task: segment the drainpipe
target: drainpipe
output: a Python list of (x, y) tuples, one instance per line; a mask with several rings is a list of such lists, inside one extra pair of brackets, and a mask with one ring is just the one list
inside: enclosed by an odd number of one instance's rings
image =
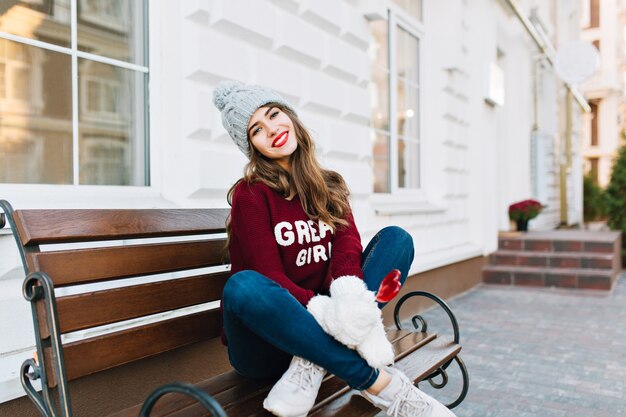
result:
[(572, 94), (568, 89), (566, 96), (566, 119), (565, 142), (565, 155), (561, 158), (560, 165), (560, 225), (567, 225), (568, 216), (567, 191), (567, 174), (572, 165), (571, 143), (572, 135), (572, 109), (571, 102)]
[[(518, 5), (516, 0), (505, 0), (507, 4), (508, 4), (538, 47), (545, 56), (548, 62), (554, 67), (554, 56), (556, 52), (553, 46), (548, 40), (543, 38), (534, 25), (526, 15), (524, 15)], [(576, 86), (574, 86), (567, 82), (562, 80), (565, 86), (578, 103), (584, 112), (589, 113), (591, 110), (586, 100)]]
[[(572, 163), (571, 145), (572, 131), (572, 110), (571, 106), (572, 98), (574, 98), (585, 113), (589, 113), (592, 110), (586, 100), (576, 86), (572, 85), (564, 80), (561, 80), (567, 89), (566, 98), (566, 120), (564, 146), (565, 154), (561, 157), (559, 178), (560, 190), (560, 221), (561, 225), (566, 225), (568, 220), (567, 185), (567, 175)], [(547, 37), (542, 35), (531, 21), (521, 10), (518, 5), (516, 0), (505, 0), (524, 27), (548, 62), (554, 67), (554, 63), (556, 52), (553, 46)]]

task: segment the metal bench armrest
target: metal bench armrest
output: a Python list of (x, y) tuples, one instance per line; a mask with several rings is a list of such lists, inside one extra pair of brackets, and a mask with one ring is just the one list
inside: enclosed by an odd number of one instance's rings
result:
[[(436, 302), (447, 314), (450, 319), (453, 328), (454, 336), (454, 343), (459, 344), (460, 335), (459, 334), (459, 328), (457, 320), (450, 308), (444, 300), (434, 294), (423, 291), (413, 291), (403, 296), (396, 305), (394, 311), (394, 321), (397, 328), (401, 330), (401, 323), (399, 315), (402, 304), (410, 298), (420, 296), (428, 298)], [(415, 315), (412, 319), (415, 328), (423, 332), (427, 332), (427, 324), (421, 315)], [(418, 320), (420, 322), (421, 326), (417, 324)]]
[[(457, 398), (446, 406), (451, 409), (457, 406), (463, 401), (467, 394), (469, 386), (469, 377), (467, 369), (461, 358), (458, 355), (437, 369), (432, 374), (425, 378), (429, 382), (431, 386), (437, 389), (442, 389), (447, 385), (448, 379), (447, 368), (454, 360), (459, 367), (463, 380), (463, 384), (461, 392)], [(413, 297), (419, 296), (428, 298), (437, 303), (447, 314), (453, 327), (454, 339), (454, 344), (459, 344), (460, 337), (457, 319), (448, 305), (444, 300), (434, 294), (423, 291), (413, 291), (403, 296), (396, 305), (394, 311), (394, 321), (397, 328), (401, 329), (400, 311), (405, 301)], [(416, 330), (423, 332), (427, 332), (427, 322), (421, 315), (417, 314), (410, 318)], [(438, 377), (442, 377), (440, 383), (434, 380)]]
[(191, 384), (183, 383), (172, 383), (161, 386), (150, 394), (144, 403), (140, 411), (139, 417), (148, 417), (150, 414), (157, 400), (167, 393), (179, 393), (187, 395), (193, 398), (213, 414), (214, 417), (227, 417), (227, 415), (217, 401), (211, 396), (204, 391)]

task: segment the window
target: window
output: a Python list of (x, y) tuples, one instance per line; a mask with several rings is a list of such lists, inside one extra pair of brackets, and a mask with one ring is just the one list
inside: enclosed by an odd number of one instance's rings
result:
[(107, 27), (109, 29), (120, 31), (128, 29), (129, 19), (128, 7), (129, 3), (127, 0), (83, 0), (81, 3), (80, 18), (83, 22)]
[(0, 40), (0, 74), (2, 87), (0, 87), (0, 98), (15, 100), (25, 102), (29, 102), (32, 93), (31, 86), (31, 79), (33, 75), (31, 71), (33, 64), (32, 56), (34, 55), (34, 51), (19, 43), (7, 42)]
[(420, 99), (419, 60), (420, 40), (416, 30), (411, 29), (411, 25), (399, 20), (391, 11), (387, 21), (379, 20), (370, 22), (373, 40), (370, 52), (372, 71), (372, 81), (370, 86), (372, 113), (373, 175), (374, 181), (373, 187), (375, 193), (391, 193), (402, 189), (415, 190), (420, 189), (420, 161), (421, 155), (420, 138)]
[(600, 0), (589, 0), (589, 28), (595, 28), (599, 27), (600, 21)]
[(0, 125), (0, 183), (148, 186), (147, 133), (147, 1), (97, 0), (29, 0), (10, 3), (0, 11)]
[(599, 125), (598, 121), (599, 113), (599, 105), (598, 101), (590, 101), (589, 103), (591, 110), (591, 125), (590, 146), (598, 146), (599, 138)]
[(496, 52), (496, 61), (490, 63), (488, 69), (488, 76), (487, 93), (485, 99), (487, 103), (493, 106), (498, 105), (503, 106), (505, 102), (505, 54), (503, 50), (497, 47)]

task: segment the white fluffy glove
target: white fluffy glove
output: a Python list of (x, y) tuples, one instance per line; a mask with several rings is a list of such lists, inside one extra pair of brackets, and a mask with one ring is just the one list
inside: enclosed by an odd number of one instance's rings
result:
[(326, 332), (343, 344), (357, 351), (372, 367), (377, 368), (392, 364), (394, 359), (394, 352), (391, 344), (387, 339), (383, 325), (381, 313), (376, 302), (374, 293), (368, 290), (363, 280), (354, 276), (343, 276), (334, 280), (330, 287), (330, 296), (319, 295), (312, 298), (306, 307)]

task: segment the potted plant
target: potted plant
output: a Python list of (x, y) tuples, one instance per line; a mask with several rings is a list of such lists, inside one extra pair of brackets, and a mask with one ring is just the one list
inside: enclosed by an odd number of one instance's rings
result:
[(538, 216), (544, 207), (541, 203), (536, 200), (531, 199), (528, 199), (511, 204), (509, 207), (508, 212), (510, 220), (516, 221), (517, 231), (528, 231), (528, 221)]

